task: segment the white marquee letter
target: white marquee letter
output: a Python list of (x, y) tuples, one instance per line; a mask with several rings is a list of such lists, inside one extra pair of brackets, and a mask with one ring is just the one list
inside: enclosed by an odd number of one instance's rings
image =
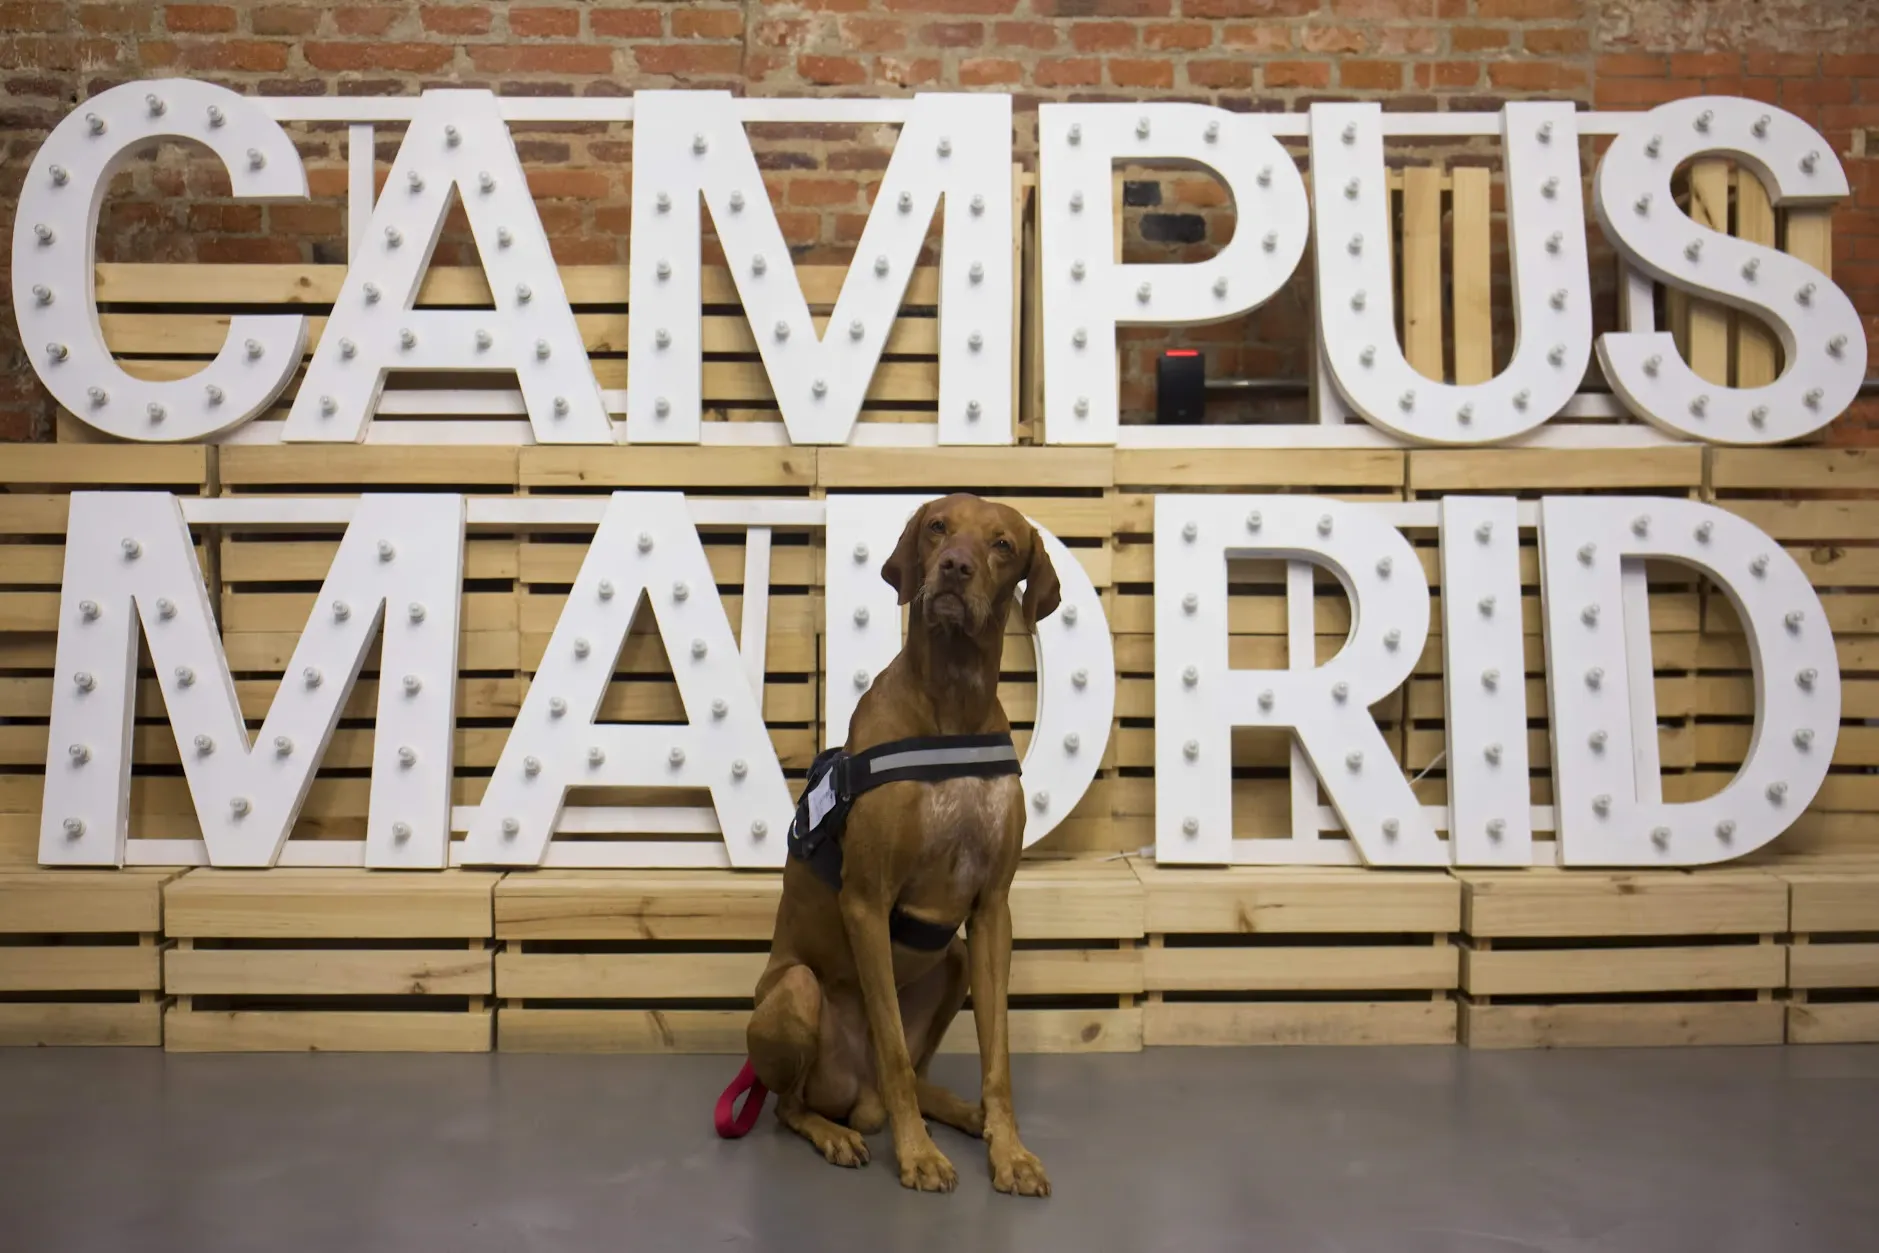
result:
[[(1037, 701), (1031, 737), (1023, 761), (1022, 781), (1028, 805), (1024, 845), (1034, 845), (1068, 817), (1087, 791), (1105, 752), (1113, 717), (1116, 683), (1113, 643), (1101, 601), (1085, 568), (1059, 539), (1040, 527), (1036, 528), (1059, 578), (1061, 599), (1057, 612), (1035, 625)], [(881, 576), (881, 568), (911, 514), (931, 496), (831, 495), (827, 502), (826, 561), (826, 735), (829, 747), (845, 743), (855, 707), (875, 676), (901, 651), (901, 614), (895, 591)]]
[(1409, 439), (1452, 444), (1492, 443), (1533, 429), (1563, 407), (1579, 388), (1592, 347), (1592, 320), (1574, 107), (1569, 103), (1513, 103), (1502, 109), (1509, 243), (1512, 256), (1516, 344), (1507, 370), (1483, 384), (1456, 385), (1425, 377), (1407, 362), (1396, 335), (1390, 250), (1391, 222), (1379, 105), (1314, 103), (1310, 112), (1320, 338), (1339, 389), (1364, 418)]
[(37, 374), (56, 400), (82, 421), (113, 436), (144, 441), (202, 440), (237, 426), (268, 408), (298, 368), (307, 328), (304, 316), (234, 314), (226, 341), (213, 362), (185, 379), (152, 381), (135, 378), (119, 367), (106, 345), (98, 319), (93, 275), (99, 214), (113, 176), (155, 140), (189, 140), (210, 148), (228, 171), (233, 198), (254, 202), (304, 200), (308, 190), (305, 171), (293, 143), (260, 103), (211, 84), (171, 79), (123, 84), (96, 95), (56, 126), (36, 155), (21, 190), (13, 240), (13, 303), (24, 346)]
[(818, 335), (741, 120), (740, 102), (724, 92), (639, 91), (635, 96), (628, 438), (633, 442), (697, 443), (702, 403), (700, 194), (708, 207), (790, 438), (795, 444), (840, 444), (848, 441), (939, 202), (944, 201), (940, 312), (939, 437), (945, 444), (1003, 444), (1012, 442), (1013, 301), (1010, 97), (1002, 94), (916, 94), (825, 332)]
[[(1699, 865), (1737, 858), (1770, 842), (1797, 819), (1824, 781), (1836, 743), (1840, 712), (1840, 674), (1824, 611), (1805, 574), (1782, 548), (1753, 525), (1712, 505), (1666, 498), (1548, 498), (1541, 504), (1541, 538), (1551, 721), (1561, 863), (1571, 865)], [(1646, 557), (1669, 560), (1704, 572), (1728, 595), (1747, 636), (1755, 677), (1757, 718), (1747, 759), (1729, 785), (1702, 801), (1672, 804), (1640, 796), (1657, 793), (1656, 780), (1642, 777), (1635, 754), (1634, 728), (1655, 735), (1655, 708), (1647, 658), (1633, 657), (1626, 636), (1648, 638), (1648, 624), (1628, 622), (1621, 601), (1621, 561)]]
[(1776, 107), (1736, 98), (1700, 97), (1668, 103), (1632, 120), (1605, 153), (1594, 186), (1598, 222), (1626, 262), (1660, 282), (1750, 313), (1768, 324), (1781, 342), (1785, 363), (1780, 377), (1761, 387), (1734, 388), (1707, 383), (1683, 361), (1669, 332), (1606, 333), (1598, 342), (1602, 369), (1627, 406), (1642, 418), (1679, 435), (1721, 443), (1760, 444), (1792, 440), (1823, 428), (1853, 403), (1867, 366), (1866, 338), (1859, 315), (1843, 291), (1815, 267), (1777, 250), (1698, 226), (1676, 206), (1670, 177), (1681, 164), (1704, 153), (1734, 158), (1763, 181), (1775, 207), (1826, 206), (1848, 194), (1848, 181), (1830, 143), (1800, 119)]
[[(782, 866), (793, 802), (730, 628), (703, 548), (682, 494), (615, 492), (596, 533), (470, 829), (463, 855), (468, 864), (540, 865), (571, 786), (709, 788), (733, 867)], [(595, 721), (642, 594), (648, 599), (689, 720), (683, 725), (612, 725)]]
[(1442, 499), (1440, 534), (1450, 850), (1456, 865), (1531, 865), (1532, 838), (1517, 501), (1513, 498), (1454, 495)]
[[(1046, 105), (1040, 107), (1040, 232), (1042, 256), (1046, 439), (1050, 443), (1113, 444), (1119, 422), (1116, 327), (1136, 325), (1197, 325), (1223, 320), (1261, 306), (1290, 278), (1301, 258), (1310, 226), (1305, 188), (1293, 159), (1252, 117), (1194, 103)], [(1206, 261), (1183, 265), (1118, 264), (1115, 260), (1112, 166), (1118, 161), (1176, 162), (1214, 173), (1225, 183), (1237, 206), (1239, 221), (1231, 242)]]
[[(506, 123), (491, 92), (476, 90), (433, 90), (423, 93), (298, 393), (282, 436), (289, 441), (363, 441), (388, 373), (395, 370), (501, 371), (516, 374), (537, 443), (612, 443), (610, 421)], [(415, 311), (417, 297), (454, 196), (461, 200), (491, 289), (494, 310)]]
[(137, 645), (133, 613), (140, 617), (212, 866), (272, 866), (290, 832), (381, 620), (384, 632), (368, 823), (367, 866), (440, 869), (447, 864), (459, 605), (463, 555), (463, 499), (449, 494), (362, 496), (257, 739), (251, 746), (194, 547), (176, 498), (162, 493), (79, 493), (71, 497), (40, 847), (42, 864), (121, 865), (127, 836)]
[[(1414, 550), (1397, 530), (1359, 505), (1309, 497), (1161, 495), (1155, 501), (1156, 796), (1157, 859), (1171, 864), (1232, 862), (1231, 731), (1236, 725), (1292, 728), (1358, 851), (1371, 864), (1444, 865), (1447, 853), (1392, 756), (1369, 707), (1403, 684), (1427, 640), (1430, 588)], [(1353, 627), (1345, 647), (1322, 667), (1266, 671), (1229, 669), (1227, 561), (1245, 557), (1275, 557), (1321, 563), (1339, 579), (1349, 597)]]

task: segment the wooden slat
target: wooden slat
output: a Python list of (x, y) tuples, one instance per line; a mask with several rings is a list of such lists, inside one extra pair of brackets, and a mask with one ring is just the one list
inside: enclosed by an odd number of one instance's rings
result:
[(1463, 1006), (1463, 1038), (1470, 1048), (1663, 1047), (1727, 1045), (1772, 1045), (1784, 1042), (1784, 1006), (1778, 1003), (1689, 1003), (1654, 1003)]
[[(1775, 380), (1778, 364), (1777, 341), (1762, 322), (1745, 312), (1736, 311), (1734, 315), (1736, 387), (1761, 387)], [(1775, 213), (1766, 188), (1755, 173), (1745, 165), (1735, 170), (1736, 196), (1736, 222), (1734, 234), (1740, 239), (1772, 248), (1778, 243)]]
[(1334, 868), (1240, 867), (1225, 869), (1172, 869), (1137, 861), (1133, 864), (1146, 892), (1145, 929), (1151, 933), (1267, 933), (1451, 932), (1459, 929), (1461, 914), (1459, 885), (1446, 874)]
[[(1691, 369), (1702, 378), (1721, 387), (1729, 384), (1730, 313), (1727, 307), (1715, 302), (1692, 298), (1688, 302), (1688, 357)], [(1729, 162), (1720, 159), (1700, 158), (1691, 164), (1689, 173), (1690, 191), (1689, 216), (1699, 224), (1721, 233), (1728, 233), (1731, 172)]]
[(1607, 450), (1527, 449), (1416, 450), (1407, 454), (1409, 489), (1418, 492), (1500, 490), (1561, 491), (1592, 489), (1694, 489), (1702, 485), (1703, 447), (1691, 445), (1626, 450), (1620, 457)]
[(1214, 487), (1245, 492), (1279, 487), (1341, 489), (1368, 488), (1400, 489), (1404, 482), (1403, 453), (1386, 449), (1350, 450), (1280, 449), (1266, 450), (1123, 450), (1114, 452), (1114, 480), (1119, 485), (1161, 487)]
[(287, 996), (351, 995), (489, 995), (493, 990), (493, 953), (462, 949), (295, 949), (197, 948), (167, 952), (164, 965), (164, 990), (172, 995)]
[(64, 1003), (0, 1002), (0, 1046), (56, 1047), (109, 1045), (151, 1047), (162, 1043), (162, 1005), (154, 1003)]
[(158, 948), (153, 945), (120, 944), (114, 945), (0, 945), (0, 993), (123, 991), (153, 991), (163, 987)]
[(1442, 169), (1432, 166), (1411, 166), (1403, 170), (1402, 272), (1403, 344), (1409, 365), (1424, 376), (1437, 381), (1444, 380), (1443, 289), (1441, 228), (1442, 212)]
[(169, 936), (262, 939), (287, 938), (480, 938), (491, 936), (491, 893), (499, 876), (480, 872), (448, 871), (424, 874), (386, 875), (363, 871), (274, 869), (261, 871), (194, 870), (171, 883), (165, 891), (165, 930)]
[[(247, 264), (207, 267), (194, 263), (107, 263), (96, 266), (96, 293), (100, 304), (331, 304), (338, 296), (347, 267), (343, 265), (291, 264)], [(568, 302), (576, 306), (595, 304), (626, 306), (630, 290), (629, 268), (623, 265), (574, 265), (559, 267)], [(417, 299), (418, 305), (487, 306), (494, 300), (480, 267), (438, 267), (428, 269)], [(804, 265), (795, 270), (805, 298), (811, 305), (833, 305), (849, 268), (835, 265)], [(728, 267), (709, 265), (702, 268), (701, 301), (707, 304), (735, 304), (740, 300)], [(937, 266), (917, 266), (911, 274), (903, 305), (932, 307), (938, 305), (939, 275)]]
[(1231, 1047), (1267, 1045), (1438, 1045), (1456, 1042), (1456, 1005), (1449, 1001), (1382, 1001), (1363, 1003), (1166, 1003), (1143, 1006), (1143, 1041), (1146, 1046), (1198, 1046)]
[(1485, 382), (1493, 377), (1490, 171), (1482, 167), (1457, 166), (1452, 174), (1451, 277), (1454, 299), (1455, 381), (1463, 385)]
[(1474, 995), (1553, 996), (1781, 988), (1785, 982), (1786, 951), (1775, 944), (1723, 944), (1632, 948), (1468, 950), (1462, 954), (1462, 988)]
[(1787, 886), (1771, 875), (1749, 870), (1603, 872), (1586, 870), (1535, 870), (1529, 871), (1456, 871), (1464, 890), (1462, 930), (1475, 937), (1589, 937), (1647, 935), (1774, 934), (1788, 929)]
[(1298, 946), (1229, 947), (1163, 946), (1143, 950), (1145, 986), (1150, 990), (1209, 992), (1254, 992), (1430, 990), (1454, 988), (1458, 978), (1458, 950), (1447, 944), (1400, 945)]
[(93, 871), (77, 870), (30, 870), (0, 873), (0, 933), (51, 934), (108, 933), (153, 933), (163, 930), (161, 893), (165, 884), (178, 875), (172, 870)]

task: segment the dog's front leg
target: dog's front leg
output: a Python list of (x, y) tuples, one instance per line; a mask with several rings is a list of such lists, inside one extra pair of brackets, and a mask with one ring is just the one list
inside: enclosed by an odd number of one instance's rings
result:
[(889, 1114), (901, 1184), (923, 1191), (952, 1191), (957, 1184), (956, 1170), (933, 1142), (920, 1113), (913, 1070), (904, 1033), (895, 981), (888, 919), (889, 907), (845, 886), (841, 898), (841, 911), (855, 964), (874, 1050), (879, 1090)]
[(968, 934), (973, 1008), (981, 1058), (984, 1131), (994, 1186), (999, 1191), (1028, 1196), (1049, 1196), (1049, 1183), (1042, 1164), (1020, 1141), (1011, 1092), (1008, 1028), (1008, 994), (1012, 936), (1008, 888), (988, 888), (979, 899), (970, 918)]

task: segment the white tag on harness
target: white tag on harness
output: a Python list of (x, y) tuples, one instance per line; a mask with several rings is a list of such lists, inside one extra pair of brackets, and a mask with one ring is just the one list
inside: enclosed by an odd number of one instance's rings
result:
[(815, 830), (836, 802), (837, 797), (832, 770), (823, 775), (816, 786), (807, 797), (807, 804), (810, 830)]

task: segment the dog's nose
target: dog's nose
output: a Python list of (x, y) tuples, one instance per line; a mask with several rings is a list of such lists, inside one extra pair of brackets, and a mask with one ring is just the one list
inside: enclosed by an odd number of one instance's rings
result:
[(942, 554), (939, 563), (939, 570), (942, 576), (963, 580), (970, 579), (974, 572), (974, 565), (969, 555), (956, 551), (950, 551)]

